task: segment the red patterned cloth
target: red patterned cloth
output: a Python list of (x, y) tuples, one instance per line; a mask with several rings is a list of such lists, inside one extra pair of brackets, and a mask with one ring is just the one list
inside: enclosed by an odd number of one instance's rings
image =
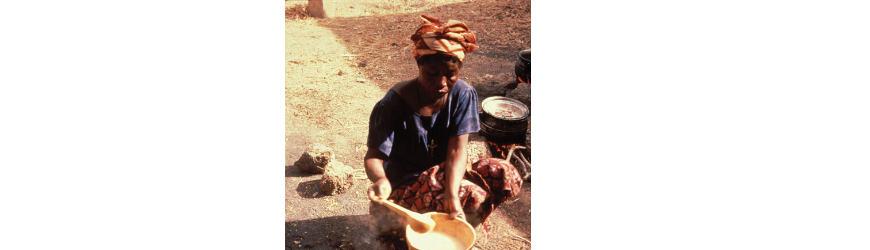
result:
[[(521, 190), (523, 180), (514, 166), (505, 160), (494, 158), (485, 158), (471, 165), (471, 169), (467, 171), (460, 184), (459, 197), (468, 222), (474, 226), (485, 221), (495, 208), (503, 202), (516, 196)], [(443, 205), (444, 189), (446, 182), (444, 175), (445, 162), (427, 170), (421, 174), (415, 182), (395, 187), (388, 199), (393, 202), (412, 211), (420, 213), (434, 212), (445, 212)]]
[(461, 61), (463, 61), (466, 53), (472, 52), (478, 48), (475, 34), (469, 30), (465, 23), (454, 20), (448, 20), (446, 24), (442, 24), (439, 18), (427, 15), (421, 15), (421, 27), (412, 35), (411, 39), (414, 43), (414, 49), (411, 54), (417, 59), (425, 55), (439, 53), (443, 53), (455, 56)]

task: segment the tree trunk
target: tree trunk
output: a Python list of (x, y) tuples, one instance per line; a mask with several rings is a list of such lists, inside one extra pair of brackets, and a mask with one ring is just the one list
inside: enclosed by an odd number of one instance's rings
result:
[(313, 17), (322, 18), (327, 18), (328, 16), (326, 12), (323, 4), (323, 0), (308, 0), (308, 6), (307, 10), (309, 15)]

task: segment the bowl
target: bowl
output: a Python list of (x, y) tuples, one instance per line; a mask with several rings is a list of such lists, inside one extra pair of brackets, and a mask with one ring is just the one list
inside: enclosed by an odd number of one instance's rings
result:
[(407, 225), (406, 232), (406, 241), (410, 250), (468, 250), (472, 248), (476, 239), (475, 231), (469, 223), (462, 219), (450, 220), (447, 213), (430, 212), (422, 215), (432, 218), (436, 223), (432, 231), (427, 233), (421, 234), (416, 232)]

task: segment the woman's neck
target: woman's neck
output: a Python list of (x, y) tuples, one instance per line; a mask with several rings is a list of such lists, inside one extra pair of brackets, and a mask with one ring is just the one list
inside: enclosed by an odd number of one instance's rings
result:
[(415, 80), (414, 84), (414, 88), (416, 93), (417, 104), (418, 106), (417, 110), (420, 115), (428, 116), (438, 112), (444, 104), (447, 95), (437, 98), (430, 97), (422, 87), (419, 80)]

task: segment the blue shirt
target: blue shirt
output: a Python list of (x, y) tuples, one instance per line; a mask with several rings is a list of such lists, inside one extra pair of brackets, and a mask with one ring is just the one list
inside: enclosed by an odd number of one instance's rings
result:
[(477, 103), (478, 96), (475, 89), (462, 80), (458, 80), (448, 95), (442, 109), (430, 116), (422, 116), (410, 107), (400, 95), (391, 89), (386, 94), (375, 106), (370, 117), (367, 144), (368, 148), (375, 148), (388, 156), (384, 163), (385, 174), (393, 187), (415, 179), (420, 173), (446, 160), (449, 137), (478, 132), (480, 128)]

